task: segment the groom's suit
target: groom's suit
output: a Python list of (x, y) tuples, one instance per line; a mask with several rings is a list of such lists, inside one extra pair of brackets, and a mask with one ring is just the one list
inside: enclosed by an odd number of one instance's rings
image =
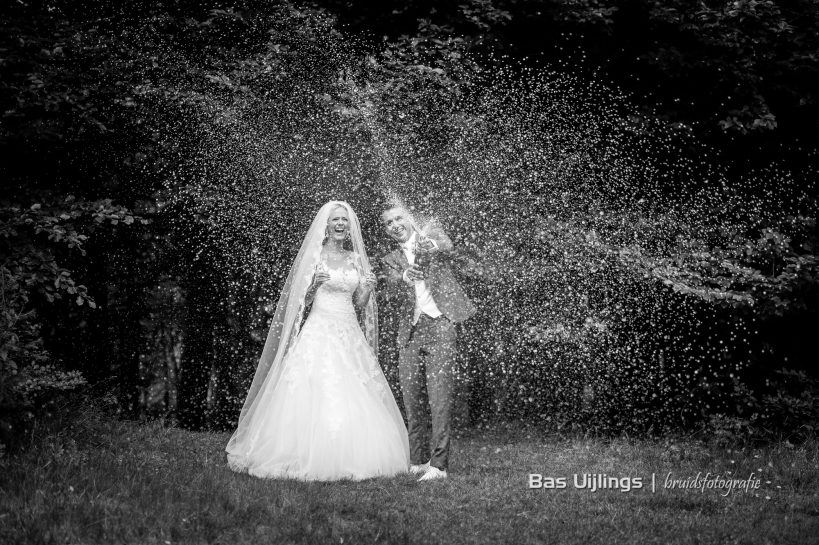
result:
[[(453, 275), (450, 262), (454, 253), (451, 241), (441, 229), (433, 229), (427, 236), (435, 242), (438, 249), (432, 256), (423, 284), (416, 285), (408, 281), (404, 273), (415, 259), (414, 244), (417, 233), (397, 249), (382, 258), (381, 265), (389, 287), (388, 295), (400, 298), (398, 335), (399, 373), (404, 403), (407, 413), (411, 464), (423, 464), (427, 462), (440, 469), (447, 469), (450, 438), (450, 421), (455, 367), (456, 339), (455, 325), (471, 317), (477, 311)], [(426, 430), (427, 413), (431, 413), (432, 427), (431, 445)], [(421, 398), (424, 383), (427, 389), (429, 406)]]

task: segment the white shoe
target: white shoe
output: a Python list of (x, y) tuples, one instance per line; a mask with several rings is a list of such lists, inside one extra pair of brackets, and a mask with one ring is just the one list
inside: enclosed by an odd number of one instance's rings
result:
[(423, 481), (439, 479), (447, 479), (447, 471), (438, 468), (431, 465), (427, 470), (419, 480), (419, 481)]
[(414, 464), (410, 466), (409, 472), (412, 474), (421, 474), (425, 473), (430, 467), (430, 463), (428, 462), (423, 464)]

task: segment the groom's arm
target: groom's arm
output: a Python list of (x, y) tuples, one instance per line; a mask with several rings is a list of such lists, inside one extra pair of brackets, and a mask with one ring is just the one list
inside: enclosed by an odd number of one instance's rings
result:
[(404, 272), (398, 263), (388, 255), (383, 257), (380, 261), (381, 264), (379, 278), (383, 278), (390, 287), (398, 287), (404, 284), (403, 276)]
[(445, 257), (449, 257), (453, 256), (455, 252), (453, 243), (446, 233), (439, 227), (432, 227), (429, 231), (426, 236), (434, 242), (433, 246), (427, 250), (432, 256), (439, 255)]

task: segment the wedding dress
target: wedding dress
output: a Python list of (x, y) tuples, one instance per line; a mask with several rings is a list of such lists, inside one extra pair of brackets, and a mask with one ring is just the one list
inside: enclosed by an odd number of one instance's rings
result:
[(407, 472), (409, 464), (409, 447), (405, 424), (372, 347), (359, 324), (353, 302), (353, 294), (358, 286), (361, 276), (351, 253), (343, 267), (333, 268), (320, 261), (330, 277), (317, 290), (308, 316), (278, 364), (276, 380), (266, 380), (254, 397), (252, 409), (227, 447), (230, 468), (264, 478), (279, 477), (314, 480), (362, 479), (377, 476), (387, 476)]

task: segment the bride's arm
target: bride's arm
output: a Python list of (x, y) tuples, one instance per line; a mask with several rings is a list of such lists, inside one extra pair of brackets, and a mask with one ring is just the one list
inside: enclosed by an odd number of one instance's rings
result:
[(316, 295), (317, 287), (313, 282), (308, 289), (305, 295), (305, 301), (304, 303), (305, 307), (309, 307), (312, 303)]
[(356, 306), (360, 308), (364, 308), (368, 302), (377, 280), (375, 275), (371, 272), (365, 274), (361, 279), (353, 295)]
[(312, 281), (305, 295), (305, 306), (307, 307), (311, 305), (315, 297), (317, 291), (321, 284), (329, 279), (329, 275), (326, 271), (320, 270), (315, 273)]

